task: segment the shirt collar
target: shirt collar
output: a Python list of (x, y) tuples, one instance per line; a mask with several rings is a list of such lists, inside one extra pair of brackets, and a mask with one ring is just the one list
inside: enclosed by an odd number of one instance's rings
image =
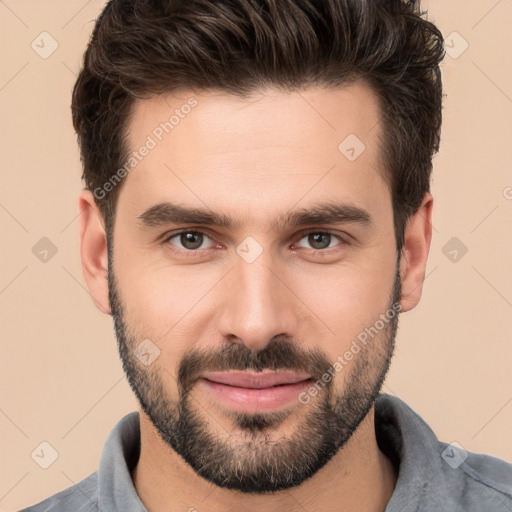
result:
[[(427, 488), (434, 483), (439, 494), (439, 486), (443, 486), (440, 467), (439, 443), (434, 433), (421, 417), (399, 398), (386, 394), (380, 394), (375, 403), (375, 426), (377, 441), (380, 449), (394, 464), (398, 472), (396, 487), (385, 511), (415, 511), (419, 508), (422, 496), (427, 494)], [(131, 472), (137, 462), (140, 452), (140, 433), (139, 412), (132, 412), (121, 419), (109, 434), (102, 453), (98, 473), (98, 504), (100, 510), (122, 510), (128, 512), (147, 512), (138, 496), (132, 481)]]
[[(429, 506), (435, 505), (431, 500), (441, 500), (447, 496), (443, 490), (445, 484), (441, 476), (443, 472), (442, 461), (439, 451), (439, 442), (435, 434), (425, 421), (403, 401), (396, 397), (388, 394), (380, 394), (376, 402), (375, 413), (375, 428), (377, 441), (380, 449), (394, 464), (398, 472), (398, 477), (393, 494), (387, 506), (385, 511), (419, 511), (425, 498), (430, 500)], [(438, 510), (444, 510), (447, 502), (440, 501)], [(432, 494), (429, 490), (431, 486), (435, 486), (436, 492)]]
[(103, 448), (98, 471), (98, 508), (102, 511), (108, 511), (121, 510), (127, 512), (146, 512), (146, 509), (140, 500), (132, 481), (131, 471), (135, 466), (140, 454), (140, 425), (138, 412), (132, 412), (121, 419), (110, 433)]

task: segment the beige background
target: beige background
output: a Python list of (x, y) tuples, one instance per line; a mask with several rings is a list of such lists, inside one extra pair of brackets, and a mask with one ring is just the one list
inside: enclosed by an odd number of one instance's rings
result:
[[(0, 150), (1, 158), (0, 219), (3, 248), (1, 255), (0, 296), (2, 327), (0, 401), (0, 510), (15, 510), (42, 499), (86, 477), (96, 469), (105, 438), (116, 422), (137, 405), (123, 376), (110, 317), (97, 312), (87, 292), (81, 269), (77, 228), (77, 193), (81, 189), (79, 157), (69, 111), (70, 93), (93, 22), (105, 2), (97, 0), (81, 1), (0, 0), (1, 40), (0, 99), (1, 119)], [(459, 443), (467, 450), (491, 454), (512, 462), (512, 321), (512, 171), (512, 55), (512, 0), (432, 0), (422, 3), (445, 36), (454, 58), (447, 55), (443, 67), (446, 98), (442, 147), (435, 161), (433, 188), (435, 202), (433, 239), (422, 301), (416, 309), (401, 316), (396, 357), (384, 390), (402, 398), (429, 423), (442, 441)], [(45, 440), (58, 452), (58, 459), (47, 469), (40, 468), (30, 455)], [(59, 43), (56, 51), (44, 60), (30, 45), (45, 30)], [(59, 251), (44, 264), (31, 251), (42, 237), (48, 237)], [(468, 248), (468, 252), (454, 263), (446, 256), (453, 236)], [(462, 37), (469, 45), (464, 53)]]

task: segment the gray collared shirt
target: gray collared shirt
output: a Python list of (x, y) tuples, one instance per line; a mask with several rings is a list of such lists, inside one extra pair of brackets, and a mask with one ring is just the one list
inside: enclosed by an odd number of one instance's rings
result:
[[(440, 442), (425, 421), (399, 398), (386, 394), (381, 394), (376, 401), (375, 414), (376, 437), (380, 448), (398, 469), (398, 478), (394, 492), (384, 512), (512, 512), (512, 465), (489, 455), (467, 452), (457, 445)], [(138, 496), (131, 478), (131, 471), (138, 459), (140, 448), (140, 429), (138, 412), (132, 412), (121, 419), (108, 436), (102, 453), (98, 471), (72, 486), (21, 512), (147, 512)]]

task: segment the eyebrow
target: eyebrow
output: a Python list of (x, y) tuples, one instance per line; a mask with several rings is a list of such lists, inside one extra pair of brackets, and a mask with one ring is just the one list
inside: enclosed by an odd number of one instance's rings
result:
[[(221, 227), (232, 230), (239, 229), (244, 223), (239, 219), (235, 219), (222, 213), (216, 212), (206, 208), (187, 207), (171, 202), (161, 202), (149, 208), (137, 217), (140, 228), (155, 228), (170, 224), (197, 224)], [(296, 227), (307, 225), (335, 224), (342, 223), (359, 224), (363, 226), (369, 226), (373, 224), (372, 217), (368, 211), (352, 204), (348, 204), (332, 202), (325, 202), (314, 206), (289, 212), (279, 217), (273, 224), (275, 230), (285, 226)]]

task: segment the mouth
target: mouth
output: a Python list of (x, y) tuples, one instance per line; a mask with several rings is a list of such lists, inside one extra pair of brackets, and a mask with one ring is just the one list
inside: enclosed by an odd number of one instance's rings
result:
[(212, 382), (237, 387), (252, 389), (262, 389), (277, 386), (295, 384), (312, 378), (307, 374), (292, 372), (276, 372), (272, 371), (264, 372), (231, 371), (229, 372), (208, 372), (203, 374), (202, 377)]
[(284, 407), (294, 401), (298, 402), (298, 395), (312, 384), (313, 379), (310, 375), (293, 372), (262, 372), (233, 371), (221, 373), (217, 372), (206, 373), (202, 375), (199, 381), (211, 396), (225, 407), (243, 412), (267, 412)]

